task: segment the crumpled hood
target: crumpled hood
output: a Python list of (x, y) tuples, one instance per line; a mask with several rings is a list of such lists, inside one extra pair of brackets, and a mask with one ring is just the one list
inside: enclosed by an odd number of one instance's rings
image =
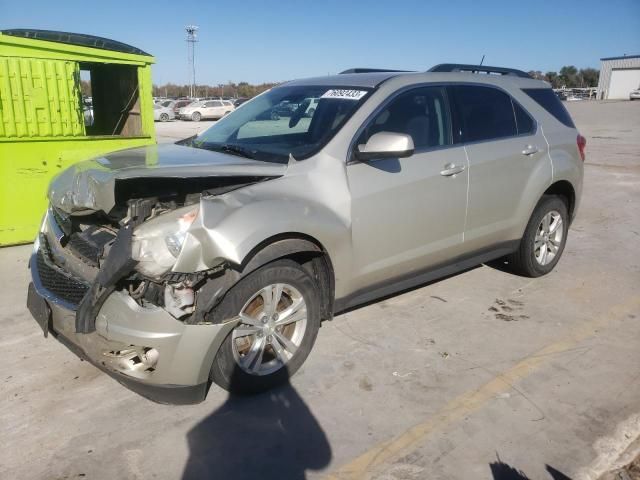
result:
[(61, 172), (50, 184), (48, 196), (52, 205), (67, 213), (88, 213), (101, 210), (108, 213), (115, 205), (114, 193), (116, 184), (119, 180), (139, 178), (173, 178), (242, 177), (275, 177), (284, 175), (288, 165), (246, 159), (241, 157), (195, 148), (171, 144), (150, 146), (120, 151), (90, 160), (78, 163)]

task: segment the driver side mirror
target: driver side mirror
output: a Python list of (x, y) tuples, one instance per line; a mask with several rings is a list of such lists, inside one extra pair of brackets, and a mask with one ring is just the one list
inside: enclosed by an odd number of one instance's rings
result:
[(355, 156), (358, 160), (365, 161), (386, 158), (403, 158), (411, 156), (414, 152), (414, 145), (412, 137), (407, 134), (392, 132), (378, 132), (370, 137), (366, 144), (357, 146), (355, 150)]

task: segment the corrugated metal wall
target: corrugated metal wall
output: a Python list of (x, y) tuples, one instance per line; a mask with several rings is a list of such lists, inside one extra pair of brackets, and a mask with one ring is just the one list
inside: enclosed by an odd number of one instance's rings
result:
[(73, 137), (85, 135), (84, 120), (82, 116), (82, 108), (79, 108), (80, 96), (79, 89), (79, 67), (77, 62), (68, 61), (30, 58), (0, 57), (0, 137), (28, 139), (36, 139), (46, 137)]
[(609, 89), (611, 77), (611, 73), (613, 69), (633, 69), (637, 68), (640, 69), (640, 56), (632, 56), (625, 58), (601, 59), (601, 66), (597, 91), (597, 99), (607, 99), (608, 97), (607, 93)]

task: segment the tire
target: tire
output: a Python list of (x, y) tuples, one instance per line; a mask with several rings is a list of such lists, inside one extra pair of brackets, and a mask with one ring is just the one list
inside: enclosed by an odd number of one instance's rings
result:
[(161, 122), (165, 122), (169, 121), (169, 115), (165, 113), (164, 113), (160, 115), (160, 120)]
[(201, 114), (198, 112), (193, 112), (191, 116), (191, 120), (195, 122), (199, 122), (201, 119)]
[[(508, 262), (510, 270), (521, 275), (533, 278), (548, 274), (554, 268), (563, 253), (567, 237), (569, 224), (567, 204), (563, 198), (552, 195), (544, 195), (534, 210), (521, 240), (518, 250), (506, 258)], [(562, 224), (555, 224), (555, 219), (559, 216)], [(548, 228), (543, 225), (543, 220), (549, 220)]]
[[(318, 286), (302, 266), (292, 260), (279, 260), (264, 266), (240, 280), (226, 295), (215, 311), (214, 319), (232, 318), (243, 312), (250, 323), (240, 322), (223, 342), (214, 359), (209, 378), (225, 390), (237, 394), (252, 394), (262, 392), (284, 383), (299, 369), (309, 354), (315, 342), (320, 324), (320, 294)], [(275, 285), (282, 285), (282, 294), (275, 310), (282, 314), (288, 311), (292, 313), (265, 324), (263, 315), (268, 308), (261, 292)], [(297, 316), (301, 318), (283, 326), (277, 326), (277, 321), (284, 322)], [(302, 307), (295, 309), (301, 298), (306, 309), (306, 318), (302, 319), (305, 313)], [(252, 351), (259, 351), (259, 345), (264, 345), (263, 354), (252, 355)], [(280, 339), (285, 336), (291, 344)]]
[(274, 112), (272, 112), (270, 116), (271, 120), (278, 120), (280, 119), (280, 115), (278, 113)]
[(315, 111), (315, 110), (316, 109), (312, 108), (310, 109), (306, 112), (306, 116), (308, 117), (312, 117), (314, 115)]

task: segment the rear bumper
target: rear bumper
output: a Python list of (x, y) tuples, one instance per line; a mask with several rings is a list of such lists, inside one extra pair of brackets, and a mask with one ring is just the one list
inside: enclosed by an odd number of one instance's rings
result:
[(234, 326), (234, 322), (219, 324), (187, 325), (173, 317), (162, 308), (155, 306), (144, 307), (137, 304), (126, 292), (114, 291), (106, 300), (98, 312), (95, 322), (96, 330), (90, 333), (76, 333), (75, 308), (55, 295), (42, 284), (38, 270), (37, 251), (31, 257), (30, 266), (35, 294), (46, 301), (50, 311), (50, 316), (47, 327), (48, 331), (81, 357), (88, 360), (134, 391), (154, 401), (180, 404), (201, 402), (205, 398), (208, 385), (209, 371), (218, 348)]

